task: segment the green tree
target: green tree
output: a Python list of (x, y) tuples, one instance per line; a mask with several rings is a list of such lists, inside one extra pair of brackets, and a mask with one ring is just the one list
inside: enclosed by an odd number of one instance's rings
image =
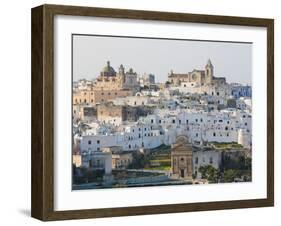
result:
[(212, 166), (210, 165), (206, 165), (208, 166), (201, 166), (199, 169), (199, 171), (201, 174), (202, 179), (206, 179), (211, 183), (218, 183), (219, 175), (219, 171)]
[(224, 181), (227, 182), (234, 182), (234, 180), (237, 175), (237, 170), (229, 169), (230, 170), (225, 170), (224, 173)]

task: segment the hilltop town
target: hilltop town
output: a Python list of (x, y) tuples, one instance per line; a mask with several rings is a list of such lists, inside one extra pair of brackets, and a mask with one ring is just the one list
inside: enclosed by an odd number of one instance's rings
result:
[(98, 76), (94, 74), (92, 80), (81, 79), (73, 82), (73, 148), (72, 152), (73, 160), (73, 189), (116, 187), (145, 186), (179, 184), (194, 184), (251, 181), (251, 146), (252, 130), (251, 85), (235, 83), (228, 83), (225, 77), (217, 77), (210, 58), (202, 70), (194, 70), (183, 74), (171, 71), (167, 75), (166, 81), (162, 83), (155, 83), (155, 74), (139, 74), (131, 68), (127, 70), (122, 64), (116, 71), (108, 61)]

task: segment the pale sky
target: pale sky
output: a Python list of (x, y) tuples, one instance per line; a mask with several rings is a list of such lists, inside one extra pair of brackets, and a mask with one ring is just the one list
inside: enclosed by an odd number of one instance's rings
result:
[(195, 69), (204, 70), (207, 60), (210, 58), (214, 67), (214, 74), (218, 77), (226, 77), (227, 82), (236, 82), (244, 84), (251, 84), (252, 70), (252, 44), (248, 43), (215, 42), (205, 41), (177, 40), (150, 39), (138, 38), (126, 38), (116, 37), (73, 35), (73, 77), (74, 81), (84, 78), (88, 79), (92, 79), (97, 77), (108, 60), (116, 72), (121, 64), (123, 64), (126, 72), (130, 67), (139, 74), (147, 73), (151, 73), (155, 75), (156, 82), (166, 82), (168, 74), (172, 69), (176, 73), (186, 73)]

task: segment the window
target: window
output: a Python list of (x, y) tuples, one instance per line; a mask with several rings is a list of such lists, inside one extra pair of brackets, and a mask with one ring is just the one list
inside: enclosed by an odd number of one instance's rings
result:
[(215, 131), (213, 134), (214, 138), (216, 135)]
[(182, 161), (184, 161), (184, 158), (179, 159)]
[(172, 123), (175, 124), (175, 120), (173, 118)]
[(229, 137), (229, 133), (227, 133), (227, 137)]
[(213, 159), (214, 158), (210, 157), (209, 162), (211, 165), (213, 163)]
[(196, 133), (196, 137), (198, 137), (198, 133)]
[(154, 123), (154, 121), (155, 120), (151, 119), (151, 123)]
[(130, 148), (128, 149), (131, 149), (131, 145), (127, 146)]
[(228, 127), (226, 125), (225, 130), (228, 130)]
[(100, 144), (100, 140), (97, 140), (97, 144)]
[(103, 91), (101, 94), (102, 95), (104, 95)]
[(217, 92), (217, 96), (219, 96), (219, 92)]
[(245, 122), (245, 126), (247, 126), (247, 122)]
[(100, 147), (97, 147), (97, 151), (100, 151)]
[(88, 102), (86, 101), (88, 100), (84, 99), (84, 103)]
[(139, 138), (141, 138), (141, 134), (139, 134)]
[(93, 99), (91, 99), (91, 103), (93, 103)]
[(200, 121), (203, 122), (203, 119), (201, 117)]
[(198, 164), (198, 157), (196, 157), (195, 160), (195, 164)]
[(179, 124), (181, 124), (181, 120), (179, 120)]
[(88, 144), (91, 145), (91, 140), (90, 141), (89, 139)]
[(159, 124), (161, 124), (161, 120), (159, 120)]
[(186, 120), (186, 124), (188, 124), (188, 120)]
[(197, 122), (198, 122), (198, 119), (194, 120)]

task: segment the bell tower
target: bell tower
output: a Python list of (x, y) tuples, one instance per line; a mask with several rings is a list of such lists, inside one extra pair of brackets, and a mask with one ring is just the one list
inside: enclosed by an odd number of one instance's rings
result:
[(120, 75), (122, 79), (122, 83), (125, 83), (125, 69), (123, 65), (121, 64), (119, 68), (119, 77)]
[(205, 67), (205, 76), (206, 80), (205, 78), (207, 84), (210, 84), (212, 81), (214, 74), (214, 68), (212, 64), (210, 59), (209, 59)]

